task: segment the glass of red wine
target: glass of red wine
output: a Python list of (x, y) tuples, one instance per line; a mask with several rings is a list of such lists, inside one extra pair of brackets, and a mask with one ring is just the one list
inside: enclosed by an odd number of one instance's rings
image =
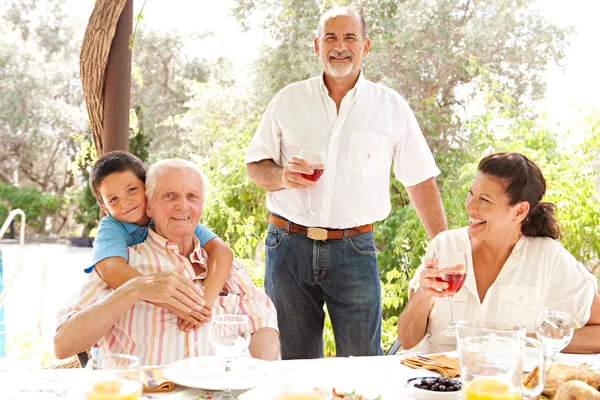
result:
[(443, 292), (448, 296), (450, 304), (450, 323), (446, 330), (438, 333), (443, 336), (455, 336), (456, 334), (455, 323), (453, 313), (453, 297), (462, 287), (466, 278), (468, 257), (467, 250), (448, 250), (433, 256), (439, 261), (437, 267), (445, 272), (445, 277), (435, 277), (436, 281), (445, 282), (449, 285)]
[[(313, 170), (313, 174), (301, 174), (303, 178), (313, 181), (318, 181), (322, 175), (324, 171), (325, 165), (325, 151), (321, 150), (307, 149), (302, 149), (300, 153), (300, 157), (305, 159)], [(317, 214), (312, 211), (311, 206), (311, 191), (312, 187), (309, 187), (308, 192), (306, 205), (305, 209), (301, 214), (302, 216), (315, 217)]]

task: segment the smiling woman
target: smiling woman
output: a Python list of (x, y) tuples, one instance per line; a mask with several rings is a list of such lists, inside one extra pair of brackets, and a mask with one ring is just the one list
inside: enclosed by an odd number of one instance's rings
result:
[[(442, 232), (432, 240), (423, 263), (411, 281), (409, 303), (398, 319), (398, 338), (404, 348), (413, 348), (427, 335), (424, 345), (426, 352), (450, 351), (455, 348), (455, 338), (445, 338), (441, 333), (449, 324), (452, 304), (456, 320), (474, 319), (506, 321), (524, 325), (530, 335), (535, 333), (535, 317), (539, 311), (547, 309), (568, 312), (577, 326), (584, 327), (576, 330), (573, 339), (566, 349), (570, 352), (597, 352), (600, 348), (597, 339), (600, 333), (600, 297), (597, 293), (597, 281), (557, 240), (561, 237), (553, 203), (541, 202), (546, 190), (545, 178), (535, 163), (519, 153), (498, 153), (486, 157), (479, 162), (478, 172), (466, 197), (465, 208), (469, 215), (469, 227)], [(459, 248), (468, 249), (466, 282), (450, 303), (446, 301), (448, 283), (444, 271), (439, 268), (436, 254)]]

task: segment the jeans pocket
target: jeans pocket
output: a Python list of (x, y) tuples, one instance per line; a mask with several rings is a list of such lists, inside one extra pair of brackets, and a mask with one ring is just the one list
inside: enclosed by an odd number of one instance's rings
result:
[(355, 237), (348, 240), (352, 249), (360, 254), (367, 255), (372, 255), (376, 254), (376, 249), (374, 240), (372, 232), (367, 232)]
[(284, 235), (282, 229), (271, 226), (269, 226), (265, 240), (265, 244), (266, 248), (276, 248), (280, 245), (283, 240)]

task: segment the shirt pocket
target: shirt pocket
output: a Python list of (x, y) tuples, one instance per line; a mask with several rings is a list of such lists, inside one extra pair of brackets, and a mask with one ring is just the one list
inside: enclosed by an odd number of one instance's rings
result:
[(390, 165), (390, 147), (388, 135), (382, 134), (354, 131), (351, 132), (348, 161), (348, 167), (350, 171), (358, 175), (365, 176), (375, 176), (380, 174), (385, 165)]
[(499, 287), (499, 297), (497, 313), (497, 320), (501, 320), (519, 324), (525, 326), (528, 333), (534, 332), (537, 313), (540, 307), (541, 297), (541, 289), (538, 287), (510, 286), (506, 285)]

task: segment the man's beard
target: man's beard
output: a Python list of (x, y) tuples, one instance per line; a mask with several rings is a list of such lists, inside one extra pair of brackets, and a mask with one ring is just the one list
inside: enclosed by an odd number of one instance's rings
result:
[[(338, 51), (331, 51), (328, 55), (327, 65), (330, 74), (334, 77), (342, 77), (346, 76), (350, 74), (353, 68), (353, 64), (352, 62), (354, 57), (352, 53), (348, 51), (336, 52)], [(332, 61), (331, 57), (348, 57), (348, 61)]]

